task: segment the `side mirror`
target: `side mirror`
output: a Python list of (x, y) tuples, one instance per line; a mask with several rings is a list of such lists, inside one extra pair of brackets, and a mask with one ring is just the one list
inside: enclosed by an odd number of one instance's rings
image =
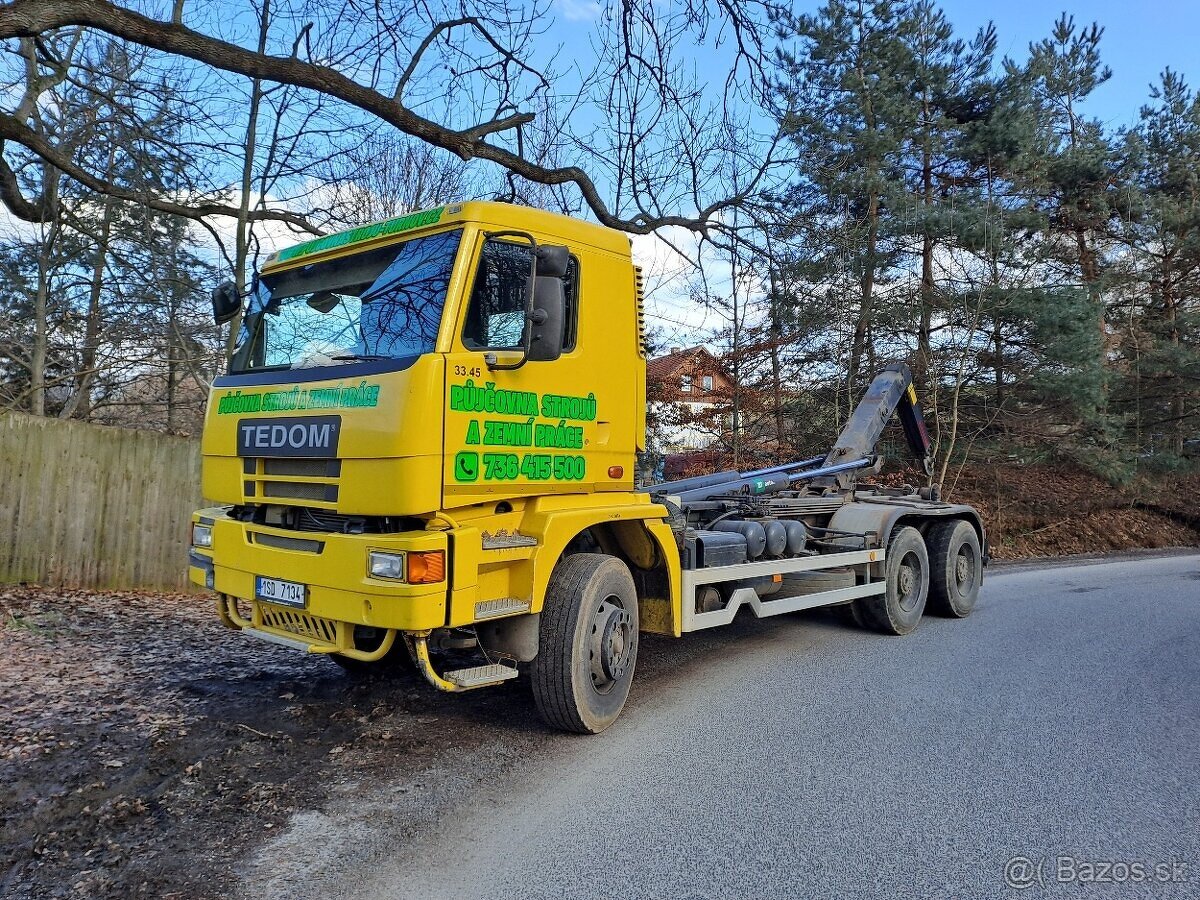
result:
[(315, 293), (306, 301), (308, 306), (323, 314), (327, 314), (337, 307), (340, 301), (339, 297), (330, 291), (320, 291)]
[(529, 321), (530, 334), (527, 358), (531, 361), (554, 361), (561, 355), (564, 339), (565, 313), (565, 291), (562, 277), (539, 275), (534, 279), (533, 308)]
[(536, 275), (561, 278), (566, 276), (570, 256), (569, 247), (562, 245), (540, 245), (536, 251)]
[(212, 292), (211, 296), (214, 322), (219, 325), (228, 322), (237, 316), (241, 309), (242, 303), (235, 284), (231, 281), (225, 281), (218, 285)]

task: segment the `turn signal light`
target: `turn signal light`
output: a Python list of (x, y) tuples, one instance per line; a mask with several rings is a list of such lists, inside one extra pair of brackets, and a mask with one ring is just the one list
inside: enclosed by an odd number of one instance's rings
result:
[(411, 551), (407, 553), (407, 583), (412, 584), (431, 584), (443, 581), (445, 577), (445, 555), (443, 550), (434, 551)]
[(608, 477), (615, 479), (619, 479), (623, 477), (623, 466), (616, 465), (614, 466), (610, 466), (608, 470)]

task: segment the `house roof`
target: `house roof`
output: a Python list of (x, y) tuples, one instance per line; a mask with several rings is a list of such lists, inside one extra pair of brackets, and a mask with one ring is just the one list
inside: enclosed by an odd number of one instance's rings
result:
[(690, 373), (700, 370), (713, 374), (722, 374), (720, 364), (710, 351), (703, 346), (676, 350), (666, 355), (647, 361), (647, 381), (664, 381), (672, 379), (682, 373)]

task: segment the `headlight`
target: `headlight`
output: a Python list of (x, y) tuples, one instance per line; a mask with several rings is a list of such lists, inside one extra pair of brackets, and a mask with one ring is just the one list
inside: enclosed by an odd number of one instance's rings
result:
[(405, 555), (401, 553), (391, 553), (375, 551), (369, 551), (369, 573), (372, 577), (392, 579), (404, 581), (405, 577)]
[(212, 530), (211, 526), (198, 524), (192, 524), (191, 542), (192, 546), (202, 548), (212, 548)]

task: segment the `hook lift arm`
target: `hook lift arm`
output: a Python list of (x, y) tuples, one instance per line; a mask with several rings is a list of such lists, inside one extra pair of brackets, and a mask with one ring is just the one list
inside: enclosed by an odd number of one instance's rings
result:
[[(885, 427), (894, 413), (899, 416), (910, 450), (928, 476), (933, 472), (932, 446), (916, 394), (911, 371), (905, 363), (893, 362), (885, 367), (875, 378), (843, 429), (832, 450), (824, 460), (823, 467), (872, 455)], [(848, 473), (838, 475), (839, 482), (852, 480), (853, 476)]]

